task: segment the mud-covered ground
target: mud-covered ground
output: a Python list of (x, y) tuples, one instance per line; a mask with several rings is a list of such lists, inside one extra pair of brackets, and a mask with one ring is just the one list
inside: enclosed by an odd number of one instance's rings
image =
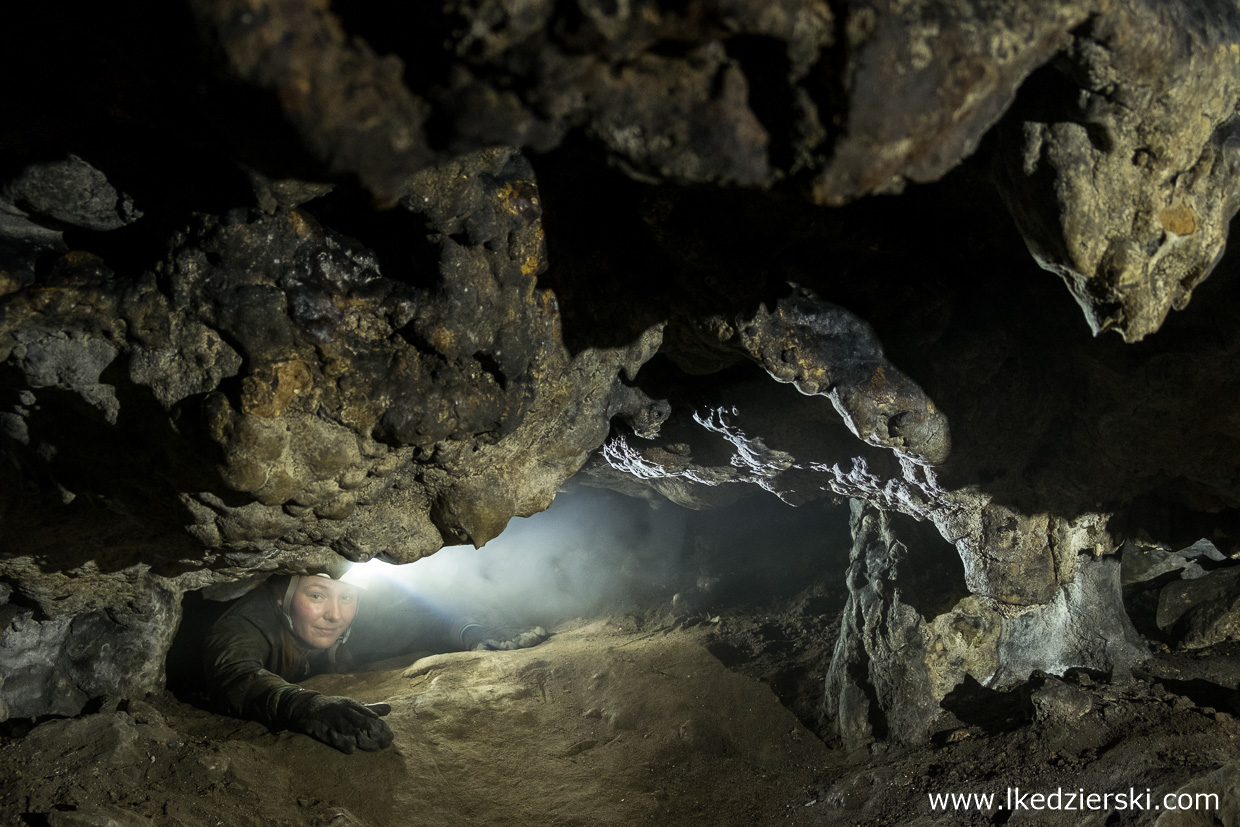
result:
[[(705, 648), (708, 630), (647, 626), (622, 617), (563, 627), (543, 646), (518, 652), (441, 654), (359, 675), (323, 676), (306, 682), (313, 689), (391, 703), (395, 744), (381, 753), (344, 755), (301, 735), (268, 732), (264, 726), (221, 718), (165, 695), (127, 704), (120, 710), (42, 724), (0, 749), (5, 782), (0, 810), (7, 823), (246, 825), (508, 825), (751, 824), (807, 814), (806, 802), (832, 755), (761, 683), (726, 668)], [(61, 810), (84, 814), (71, 821)]]
[[(540, 647), (516, 652), (447, 654), (390, 662), (363, 674), (314, 677), (309, 687), (391, 704), (395, 744), (383, 753), (343, 755), (308, 738), (214, 715), (166, 693), (114, 709), (12, 731), (0, 747), (0, 816), (4, 824), (127, 825), (602, 825), (1071, 824), (1235, 824), (1240, 816), (1240, 723), (1236, 718), (1237, 651), (1221, 648), (1194, 656), (1162, 653), (1133, 679), (1115, 683), (1081, 673), (1002, 694), (976, 688), (953, 700), (956, 716), (929, 746), (913, 749), (878, 747), (851, 754), (829, 747), (779, 699), (773, 685), (803, 717), (814, 714), (802, 691), (825, 665), (823, 643), (837, 613), (818, 613), (832, 597), (812, 588), (787, 601), (731, 612), (653, 613), (565, 623)], [(1139, 808), (1050, 813), (1034, 810), (1033, 793), (1138, 793)], [(930, 794), (996, 794), (995, 805), (942, 812), (931, 808)], [(1167, 793), (1217, 795), (1184, 814), (1156, 810)], [(1007, 789), (1020, 787), (1011, 800), (1031, 809), (1003, 809)]]

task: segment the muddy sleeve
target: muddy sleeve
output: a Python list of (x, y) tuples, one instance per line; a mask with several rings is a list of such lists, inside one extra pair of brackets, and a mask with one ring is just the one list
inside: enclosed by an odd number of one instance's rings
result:
[(208, 634), (204, 649), (204, 668), (209, 699), (218, 709), (232, 715), (269, 724), (280, 723), (279, 703), (282, 692), (292, 685), (266, 668), (271, 656), (271, 644), (256, 625), (244, 617), (226, 617), (217, 622)]
[(368, 662), (415, 652), (435, 652), (458, 651), (465, 649), (460, 635), (467, 622), (446, 613), (424, 600), (398, 592), (373, 590), (365, 595), (349, 644), (355, 659), (360, 662)]

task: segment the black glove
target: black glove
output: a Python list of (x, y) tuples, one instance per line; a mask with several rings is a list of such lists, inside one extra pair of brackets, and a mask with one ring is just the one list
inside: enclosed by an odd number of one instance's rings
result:
[(381, 716), (388, 714), (392, 708), (385, 703), (363, 704), (347, 697), (322, 695), (311, 690), (298, 688), (287, 692), (280, 702), (281, 717), (290, 729), (304, 733), (343, 752), (351, 754), (356, 747), (366, 751), (376, 751), (391, 745), (393, 733)]
[(460, 636), (462, 643), (467, 650), (512, 650), (533, 647), (547, 639), (550, 635), (543, 627), (537, 626), (530, 629), (519, 629), (484, 626), (480, 624), (470, 624), (462, 629)]

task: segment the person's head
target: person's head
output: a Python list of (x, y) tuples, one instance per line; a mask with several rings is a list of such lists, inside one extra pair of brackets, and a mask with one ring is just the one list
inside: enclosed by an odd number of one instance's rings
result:
[(293, 634), (312, 652), (326, 651), (348, 630), (355, 616), (361, 591), (357, 586), (327, 577), (317, 576), (293, 576), (284, 597), (276, 599), (289, 619)]

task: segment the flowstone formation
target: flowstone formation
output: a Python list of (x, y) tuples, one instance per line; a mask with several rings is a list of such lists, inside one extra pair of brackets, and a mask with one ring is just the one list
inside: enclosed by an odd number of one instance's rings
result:
[(8, 83), (30, 64), (55, 68), (7, 95), (14, 114), (0, 126), (0, 531), (0, 717), (76, 713), (88, 702), (157, 689), (182, 593), (334, 559), (412, 561), (448, 544), (488, 542), (514, 517), (543, 510), (571, 477), (701, 509), (773, 494), (793, 506), (826, 498), (854, 502), (851, 597), (826, 685), (827, 726), (845, 743), (925, 740), (947, 695), (967, 680), (999, 686), (1074, 667), (1123, 673), (1144, 655), (1120, 599), (1119, 547), (1212, 537), (1227, 562), (1234, 551), (1240, 428), (1226, 404), (1239, 382), (1235, 265), (1222, 253), (1236, 201), (1239, 14), (1201, 1), (936, 2), (472, 0), (418, 6), (413, 27), (382, 5), (287, 0), (189, 0), (69, 13), (51, 2), (3, 33)]

